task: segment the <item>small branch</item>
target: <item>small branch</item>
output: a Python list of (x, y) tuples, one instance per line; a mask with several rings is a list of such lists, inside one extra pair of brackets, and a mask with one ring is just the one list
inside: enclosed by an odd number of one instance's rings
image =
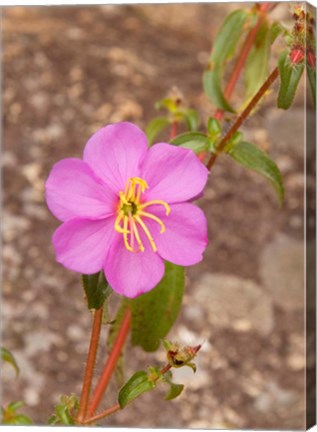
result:
[(86, 413), (90, 391), (93, 372), (94, 367), (97, 353), (102, 321), (102, 307), (101, 309), (96, 310), (94, 316), (90, 342), (86, 366), (83, 383), (81, 396), (80, 401), (80, 405), (77, 417), (77, 421), (80, 423), (84, 418)]
[(92, 417), (100, 402), (106, 389), (112, 375), (129, 331), (131, 318), (131, 313), (130, 309), (128, 309), (123, 319), (117, 338), (115, 342), (112, 350), (104, 367), (103, 371), (93, 395), (87, 411), (87, 416), (88, 418)]
[[(257, 35), (258, 31), (266, 16), (266, 12), (269, 11), (271, 3), (265, 2), (259, 7), (259, 14), (258, 19), (255, 25), (250, 30), (246, 38), (233, 70), (230, 77), (224, 93), (225, 98), (228, 99), (230, 98), (238, 80), (243, 67)], [(214, 116), (216, 119), (221, 120), (224, 114), (224, 111), (218, 108)]]
[(101, 413), (89, 418), (82, 422), (83, 425), (89, 424), (99, 420), (107, 417), (120, 410), (120, 406), (117, 402), (117, 404), (101, 412)]
[(222, 139), (217, 147), (217, 154), (213, 154), (210, 158), (207, 164), (207, 168), (210, 170), (218, 156), (219, 153), (223, 150), (227, 143), (233, 136), (238, 130), (242, 124), (260, 100), (262, 97), (279, 75), (279, 71), (277, 67), (276, 67), (267, 79), (244, 110), (231, 127), (227, 133)]

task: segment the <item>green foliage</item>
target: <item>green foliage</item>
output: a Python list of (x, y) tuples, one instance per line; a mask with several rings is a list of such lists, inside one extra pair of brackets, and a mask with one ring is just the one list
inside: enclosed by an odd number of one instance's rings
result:
[(216, 138), (220, 137), (220, 136), (222, 132), (222, 128), (220, 122), (215, 118), (212, 117), (208, 119), (207, 128), (208, 132), (208, 136), (212, 139), (216, 139)]
[(209, 60), (208, 69), (203, 76), (203, 84), (205, 93), (213, 104), (218, 108), (220, 108), (225, 111), (234, 112), (234, 110), (226, 99), (223, 92), (221, 84), (223, 72), (227, 61), (233, 56), (244, 29), (245, 24), (249, 16), (248, 12), (243, 9), (239, 9), (231, 13), (225, 20), (215, 40), (214, 45)]
[(13, 425), (17, 426), (28, 425), (32, 425), (33, 423), (31, 419), (27, 416), (23, 414), (18, 414), (16, 411), (20, 409), (24, 404), (22, 401), (18, 401), (14, 402), (11, 402), (6, 408), (2, 408), (2, 413), (1, 424), (6, 425)]
[(17, 376), (19, 373), (19, 368), (15, 359), (12, 353), (7, 349), (3, 347), (1, 347), (1, 350), (2, 362), (6, 362), (10, 364), (15, 370)]
[(87, 299), (89, 309), (99, 309), (112, 292), (112, 290), (105, 278), (103, 271), (90, 275), (82, 275), (83, 285)]
[(148, 375), (145, 371), (137, 371), (120, 390), (118, 397), (118, 401), (121, 408), (124, 408), (127, 404), (131, 402), (139, 396), (144, 393), (155, 388), (156, 386), (155, 381), (150, 379)]
[(204, 134), (200, 132), (187, 132), (177, 136), (170, 141), (171, 144), (178, 146), (191, 149), (197, 154), (203, 151), (207, 151), (209, 149), (210, 145), (208, 137)]
[(280, 55), (278, 64), (280, 75), (280, 85), (278, 97), (277, 104), (279, 108), (287, 110), (291, 106), (295, 96), (299, 81), (302, 75), (304, 68), (304, 62), (297, 64), (292, 64), (289, 57), (289, 51), (285, 50)]
[(133, 345), (138, 345), (148, 352), (154, 351), (159, 347), (161, 339), (165, 337), (176, 320), (182, 301), (184, 285), (184, 268), (168, 262), (165, 262), (165, 274), (162, 280), (153, 290), (130, 301), (132, 316), (131, 330), (132, 330), (131, 340)]
[(271, 40), (271, 30), (267, 21), (264, 21), (259, 30), (253, 46), (248, 56), (245, 67), (245, 85), (246, 89), (245, 96), (245, 101), (248, 102), (259, 89), (268, 76), (269, 66), (269, 59)]
[(280, 203), (282, 203), (284, 196), (284, 189), (282, 176), (275, 162), (265, 153), (253, 144), (243, 141), (238, 141), (240, 142), (226, 148), (226, 152), (237, 162), (243, 166), (259, 173), (269, 180), (276, 192)]
[(316, 108), (316, 70), (312, 67), (309, 65), (307, 65), (307, 72), (308, 80), (309, 82), (312, 95), (314, 108)]
[(75, 425), (74, 418), (75, 416), (73, 411), (78, 410), (79, 406), (79, 402), (78, 398), (74, 393), (69, 396), (65, 395), (61, 396), (61, 403), (55, 406), (55, 411), (53, 415), (49, 418), (48, 423), (50, 425)]
[(162, 131), (170, 125), (170, 122), (168, 118), (164, 117), (156, 117), (150, 121), (146, 129), (146, 133), (150, 145), (152, 144), (155, 137)]
[(168, 382), (169, 386), (169, 389), (164, 399), (166, 400), (170, 400), (174, 399), (179, 396), (182, 392), (184, 388), (184, 385), (182, 384), (176, 384), (172, 382)]
[[(110, 327), (110, 328), (107, 340), (107, 347), (108, 353), (112, 351), (114, 343), (118, 335), (121, 325), (129, 304), (128, 300), (125, 298), (123, 298), (117, 312), (114, 320)], [(125, 379), (124, 368), (124, 351), (122, 349), (118, 360), (116, 363), (115, 372), (115, 376), (118, 387), (121, 387), (123, 384)]]

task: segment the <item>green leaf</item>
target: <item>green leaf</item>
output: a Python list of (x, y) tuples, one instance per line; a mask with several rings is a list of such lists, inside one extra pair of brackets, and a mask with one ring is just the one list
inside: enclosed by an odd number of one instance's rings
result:
[(215, 106), (224, 110), (225, 111), (234, 112), (234, 110), (225, 98), (221, 84), (224, 68), (226, 63), (233, 55), (244, 29), (245, 24), (249, 16), (248, 12), (243, 9), (239, 9), (230, 14), (225, 20), (215, 40), (214, 45), (209, 60), (208, 70), (203, 74), (203, 82), (204, 90), (209, 99)]
[(285, 50), (280, 55), (278, 64), (280, 75), (280, 85), (277, 103), (278, 107), (282, 109), (287, 109), (291, 106), (295, 96), (299, 81), (304, 70), (304, 62), (295, 65), (291, 63), (289, 56), (289, 51)]
[(118, 396), (118, 401), (121, 408), (124, 408), (127, 404), (131, 402), (139, 396), (144, 393), (155, 388), (156, 387), (155, 382), (149, 379), (148, 374), (144, 371), (139, 371), (135, 373), (121, 389)]
[(62, 403), (55, 406), (55, 411), (51, 417), (49, 418), (48, 423), (52, 425), (56, 424), (69, 425), (73, 425), (75, 424), (72, 412), (73, 410), (77, 410), (79, 407), (79, 398), (74, 394), (68, 395), (62, 395), (60, 399)]
[(157, 117), (152, 120), (149, 123), (146, 129), (146, 133), (150, 145), (152, 144), (155, 137), (170, 124), (169, 120), (165, 117)]
[[(118, 335), (124, 317), (128, 307), (129, 307), (129, 303), (126, 298), (122, 298), (121, 303), (119, 307), (115, 317), (114, 322), (110, 327), (110, 328), (107, 340), (107, 347), (108, 353), (112, 351), (114, 343)], [(124, 367), (124, 348), (121, 352), (119, 357), (116, 363), (115, 372), (115, 377), (118, 387), (122, 386), (125, 380)]]
[(203, 75), (203, 86), (205, 92), (212, 104), (221, 109), (229, 112), (234, 113), (235, 111), (226, 99), (224, 95), (223, 91), (221, 87), (221, 83), (220, 74), (218, 70), (206, 70)]
[(268, 21), (264, 21), (259, 30), (253, 46), (248, 56), (245, 67), (245, 85), (246, 89), (245, 94), (245, 102), (249, 101), (259, 89), (268, 76), (269, 68), (270, 40), (270, 28), (267, 22)]
[(98, 272), (98, 273), (90, 275), (82, 275), (83, 285), (86, 295), (89, 309), (99, 309), (112, 292), (112, 290), (110, 286), (107, 282), (104, 275), (103, 271)]
[(316, 70), (312, 67), (309, 65), (307, 65), (307, 73), (310, 86), (312, 95), (314, 108), (316, 108)]
[(192, 109), (189, 109), (184, 112), (184, 119), (187, 127), (189, 131), (195, 131), (198, 129), (200, 122), (199, 116), (196, 110)]
[(211, 65), (215, 65), (215, 67), (222, 66), (224, 62), (231, 58), (234, 54), (236, 47), (241, 36), (243, 31), (244, 26), (250, 14), (244, 9), (238, 9), (229, 14), (224, 21), (222, 26), (219, 31), (214, 42), (213, 48), (210, 56), (209, 61)]
[(16, 401), (9, 403), (9, 404), (7, 408), (7, 411), (13, 414), (17, 410), (23, 406), (24, 406), (24, 402), (20, 401)]
[(175, 321), (177, 317), (182, 301), (184, 285), (184, 268), (168, 262), (165, 262), (165, 274), (162, 280), (153, 290), (130, 301), (131, 306), (132, 318), (131, 328), (132, 332), (131, 339), (133, 345), (138, 345), (148, 352), (154, 351), (159, 347), (161, 339), (165, 338)]
[(251, 143), (242, 141), (237, 143), (236, 145), (228, 149), (227, 152), (234, 160), (240, 164), (245, 167), (253, 170), (259, 173), (268, 179), (271, 183), (276, 192), (279, 199), (280, 203), (282, 203), (284, 196), (284, 188), (283, 183), (282, 176), (277, 166), (273, 160), (265, 153), (257, 147)]
[(27, 416), (23, 414), (16, 414), (16, 411), (21, 408), (24, 404), (24, 402), (20, 401), (14, 401), (16, 402), (11, 402), (7, 407), (6, 409), (2, 408), (2, 415), (1, 424), (8, 425), (29, 425), (33, 424), (32, 420)]
[(272, 23), (270, 30), (270, 44), (272, 45), (280, 34), (285, 34), (286, 30), (282, 24), (278, 21), (276, 21)]
[(176, 384), (171, 382), (169, 385), (170, 386), (169, 390), (164, 398), (166, 400), (170, 400), (174, 399), (179, 396), (182, 392), (184, 388), (184, 385), (182, 384)]
[(1, 347), (1, 349), (2, 361), (5, 362), (9, 363), (15, 370), (16, 371), (16, 375), (19, 375), (19, 368), (13, 355), (9, 350), (3, 347)]
[(209, 141), (208, 137), (204, 134), (200, 132), (187, 132), (177, 136), (170, 141), (170, 143), (174, 145), (192, 149), (195, 153), (200, 153), (200, 152), (208, 150), (209, 146)]
[(222, 128), (220, 122), (215, 118), (212, 117), (208, 119), (208, 121), (207, 128), (209, 137), (213, 139), (214, 139), (218, 138), (221, 134), (222, 132)]

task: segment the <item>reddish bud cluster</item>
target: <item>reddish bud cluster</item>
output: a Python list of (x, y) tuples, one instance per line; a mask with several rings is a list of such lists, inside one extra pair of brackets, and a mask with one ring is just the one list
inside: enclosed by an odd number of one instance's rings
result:
[(294, 64), (297, 64), (303, 61), (304, 57), (304, 50), (300, 47), (295, 47), (291, 50), (290, 55), (291, 62)]
[(316, 56), (313, 50), (309, 49), (307, 52), (307, 61), (310, 66), (314, 68), (316, 68)]

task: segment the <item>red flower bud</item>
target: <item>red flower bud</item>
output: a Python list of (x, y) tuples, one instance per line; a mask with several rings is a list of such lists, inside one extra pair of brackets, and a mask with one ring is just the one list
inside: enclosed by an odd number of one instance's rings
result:
[(298, 48), (293, 48), (290, 54), (290, 58), (292, 63), (295, 64), (297, 64), (303, 61), (304, 57), (304, 52), (302, 48), (300, 48), (296, 47)]
[(315, 54), (312, 50), (308, 50), (307, 53), (307, 61), (310, 66), (314, 68), (316, 68), (316, 58)]

